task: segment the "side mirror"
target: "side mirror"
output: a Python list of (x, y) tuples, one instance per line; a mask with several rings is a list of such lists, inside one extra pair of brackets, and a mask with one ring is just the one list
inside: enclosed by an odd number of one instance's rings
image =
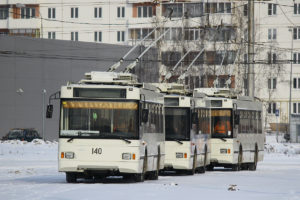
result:
[(235, 114), (234, 117), (234, 123), (235, 125), (239, 125), (240, 123), (240, 115), (239, 114)]
[(145, 122), (149, 122), (148, 121), (149, 110), (147, 109), (143, 109), (142, 112), (142, 122), (147, 123)]
[(52, 118), (53, 110), (53, 105), (47, 105), (46, 116), (46, 118)]
[(193, 112), (192, 115), (192, 124), (197, 124), (199, 120), (198, 115), (198, 113), (197, 112)]

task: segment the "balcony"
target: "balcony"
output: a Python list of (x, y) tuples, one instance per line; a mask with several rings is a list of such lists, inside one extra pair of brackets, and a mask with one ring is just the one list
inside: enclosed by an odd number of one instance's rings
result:
[(23, 19), (17, 19), (9, 18), (7, 24), (7, 28), (10, 29), (23, 29), (28, 28), (37, 29), (41, 27), (41, 19), (39, 18)]

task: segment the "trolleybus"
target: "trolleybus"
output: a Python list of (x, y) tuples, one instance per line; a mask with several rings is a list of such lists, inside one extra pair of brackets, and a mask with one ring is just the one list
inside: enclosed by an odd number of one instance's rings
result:
[(162, 83), (157, 85), (161, 92), (166, 93), (164, 97), (165, 115), (165, 132), (166, 136), (165, 147), (165, 164), (164, 171), (172, 170), (178, 172), (184, 172), (191, 175), (198, 171), (204, 173), (206, 164), (210, 162), (207, 158), (208, 152), (208, 135), (202, 134), (198, 129), (198, 124), (201, 119), (197, 115), (199, 108), (195, 108), (195, 101), (198, 101), (202, 99), (195, 99), (189, 95), (184, 89), (184, 86), (180, 84), (168, 83)]
[(165, 148), (163, 95), (154, 91), (157, 89), (151, 85), (136, 83), (136, 76), (128, 73), (102, 72), (91, 72), (86, 74), (86, 78), (77, 84), (71, 84), (61, 87), (60, 96), (60, 108), (59, 145), (59, 172), (66, 172), (66, 178), (67, 182), (76, 182), (78, 178), (92, 178), (103, 177), (111, 175), (122, 175), (125, 177), (133, 177), (135, 181), (142, 182), (144, 178), (153, 179), (157, 179), (159, 170), (164, 168), (164, 152)]
[(194, 89), (194, 96), (201, 94), (206, 94), (205, 100), (206, 108), (209, 108), (210, 121), (208, 129), (211, 133), (211, 137), (210, 141), (211, 145), (211, 149), (210, 170), (217, 166), (221, 166), (227, 168), (231, 168), (235, 171), (243, 169), (256, 170), (257, 162), (263, 160), (264, 152), (264, 138), (265, 138), (262, 126), (262, 103), (254, 100), (253, 98), (234, 95), (233, 96), (230, 90), (208, 89)]

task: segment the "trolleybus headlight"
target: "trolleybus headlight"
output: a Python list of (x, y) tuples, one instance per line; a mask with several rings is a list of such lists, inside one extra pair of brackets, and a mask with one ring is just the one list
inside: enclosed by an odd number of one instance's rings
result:
[(176, 158), (183, 158), (183, 153), (180, 153), (176, 152)]
[(68, 159), (73, 159), (74, 157), (74, 152), (65, 152), (65, 158)]
[(129, 153), (123, 153), (122, 155), (122, 159), (125, 160), (130, 160), (131, 158), (131, 154)]
[(220, 153), (223, 154), (230, 154), (231, 153), (231, 149), (220, 149)]

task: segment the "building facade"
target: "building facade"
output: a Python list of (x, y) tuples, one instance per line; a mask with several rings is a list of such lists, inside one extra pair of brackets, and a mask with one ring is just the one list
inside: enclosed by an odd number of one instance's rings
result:
[[(160, 80), (169, 82), (181, 81), (191, 88), (202, 87), (229, 87), (234, 88), (242, 94), (246, 94), (248, 65), (247, 53), (248, 35), (247, 27), (248, 17), (247, 1), (231, 0), (212, 0), (168, 1), (130, 0), (126, 1), (118, 0), (109, 0), (88, 2), (84, 0), (28, 0), (24, 1), (14, 0), (7, 0), (0, 3), (0, 33), (12, 35), (26, 35), (51, 39), (127, 45), (134, 45), (148, 35), (147, 39), (141, 43), (147, 46), (157, 38), (164, 34), (163, 38), (155, 44), (159, 52)], [(275, 130), (276, 124), (280, 123), (281, 130), (286, 132), (289, 121), (289, 99), (291, 93), (291, 113), (300, 115), (300, 67), (300, 16), (300, 0), (271, 0), (269, 1), (255, 1), (255, 65), (255, 96), (264, 101), (265, 113), (265, 127), (270, 126)], [(275, 115), (277, 109), (280, 116)], [(170, 71), (171, 77), (166, 76)], [(178, 80), (181, 74), (185, 75)], [(290, 82), (292, 87), (290, 93)], [(291, 65), (293, 69), (291, 74)]]

